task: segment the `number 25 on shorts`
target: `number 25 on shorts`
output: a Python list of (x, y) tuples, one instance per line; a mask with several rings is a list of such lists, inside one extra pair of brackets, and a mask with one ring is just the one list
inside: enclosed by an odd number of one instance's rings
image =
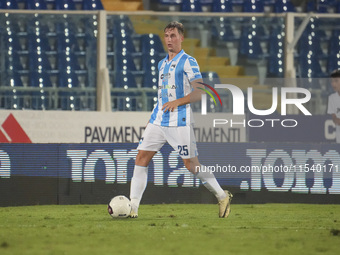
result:
[(178, 145), (178, 149), (180, 157), (181, 156), (187, 156), (188, 154), (188, 150), (187, 145), (182, 145), (184, 146)]

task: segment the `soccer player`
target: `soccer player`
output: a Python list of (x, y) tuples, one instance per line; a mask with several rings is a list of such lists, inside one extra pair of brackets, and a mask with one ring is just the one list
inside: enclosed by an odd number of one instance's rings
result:
[[(197, 177), (201, 180), (205, 187), (215, 195), (219, 204), (219, 217), (223, 218), (228, 217), (230, 210), (230, 203), (233, 195), (228, 191), (224, 191), (220, 186), (213, 173), (207, 171), (203, 171), (197, 157), (198, 155), (192, 124), (193, 124), (192, 114), (190, 103), (201, 99), (202, 90), (197, 88), (202, 86), (203, 80), (196, 60), (184, 52), (181, 45), (184, 39), (184, 29), (183, 24), (176, 22), (171, 22), (164, 28), (164, 36), (165, 42), (168, 52), (167, 56), (159, 62), (158, 67), (159, 72), (158, 91), (158, 101), (154, 108), (138, 147), (138, 153), (136, 157), (134, 171), (130, 188), (130, 196), (132, 208), (130, 218), (137, 218), (139, 205), (147, 183), (148, 166), (155, 153), (167, 142), (177, 151), (183, 160), (185, 167)], [(196, 170), (201, 168), (201, 172)]]
[(332, 72), (330, 76), (331, 78), (331, 84), (335, 92), (329, 96), (328, 101), (328, 109), (326, 113), (331, 114), (334, 124), (335, 122), (336, 128), (336, 142), (340, 144), (340, 69)]

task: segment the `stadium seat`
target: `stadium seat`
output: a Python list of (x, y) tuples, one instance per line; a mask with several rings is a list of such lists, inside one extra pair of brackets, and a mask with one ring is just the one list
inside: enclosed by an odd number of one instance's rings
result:
[(76, 6), (73, 0), (55, 0), (55, 9), (58, 10), (76, 10)]
[(4, 0), (0, 1), (0, 9), (18, 9), (18, 4), (16, 0)]
[(300, 56), (306, 56), (312, 53), (320, 58), (325, 58), (326, 56), (326, 54), (324, 54), (322, 48), (321, 49), (320, 37), (316, 36), (315, 33), (311, 33), (305, 32), (307, 33), (303, 33), (299, 41), (299, 51), (298, 51)]
[(340, 2), (338, 1), (335, 6), (335, 9), (336, 13), (340, 13)]
[(332, 35), (329, 41), (328, 53), (327, 66), (327, 70), (331, 71), (333, 70), (340, 69), (340, 30), (334, 30), (333, 32), (332, 30)]
[(6, 51), (4, 54), (4, 64), (5, 70), (10, 71), (23, 71), (24, 69), (22, 64), (20, 60), (20, 56), (17, 51)]
[(9, 71), (5, 73), (4, 78), (5, 82), (5, 86), (13, 88), (12, 90), (6, 90), (4, 93), (4, 108), (7, 109), (22, 109), (24, 106), (24, 99), (23, 94), (22, 92), (17, 90), (16, 88), (19, 87), (23, 87), (23, 85), (20, 74), (18, 72), (14, 71)]
[(116, 110), (122, 110), (127, 111), (136, 110), (138, 105), (138, 96), (140, 96), (140, 92), (132, 92), (128, 89), (133, 88), (137, 88), (137, 84), (134, 76), (132, 72), (128, 71), (123, 71), (119, 72), (120, 71), (116, 72), (115, 79), (114, 88), (121, 88), (125, 90), (125, 91), (116, 92), (112, 92), (111, 95), (113, 99), (113, 109)]
[(78, 110), (80, 109), (81, 101), (80, 99), (82, 94), (84, 94), (79, 91), (75, 91), (74, 89), (79, 87), (79, 81), (78, 76), (72, 68), (66, 67), (65, 70), (60, 70), (58, 78), (58, 87), (62, 89), (58, 91), (59, 101), (59, 107), (63, 110)]
[(274, 9), (276, 13), (292, 12), (296, 12), (294, 5), (292, 4), (290, 0), (277, 0), (274, 6)]
[(212, 7), (212, 12), (233, 12), (233, 5), (232, 0), (213, 0)]
[(263, 50), (262, 50), (259, 38), (257, 35), (256, 30), (253, 26), (247, 27), (249, 26), (246, 26), (242, 28), (241, 37), (239, 47), (239, 51), (240, 55), (245, 56), (249, 58), (262, 58), (263, 56)]
[(115, 70), (118, 71), (129, 71), (133, 73), (135, 75), (139, 75), (143, 73), (142, 71), (138, 71), (132, 55), (127, 51), (125, 52), (116, 52), (115, 57), (115, 64), (114, 62)]
[(137, 88), (137, 84), (135, 79), (133, 73), (129, 71), (119, 71), (121, 72), (117, 72), (115, 76), (115, 80), (114, 87), (117, 88), (122, 88), (126, 89), (133, 88)]
[(11, 49), (14, 51), (19, 52), (23, 50), (23, 44), (21, 43), (17, 34), (19, 30), (19, 28), (15, 28), (17, 27), (13, 24), (13, 25), (5, 27), (6, 31), (3, 36), (4, 42), (4, 47), (6, 47), (6, 49)]
[(223, 17), (218, 17), (220, 18), (214, 18), (212, 22), (211, 29), (211, 31), (212, 37), (218, 39), (216, 40), (229, 41), (235, 41), (239, 40), (240, 37), (236, 35), (235, 34), (229, 19), (227, 19)]
[(26, 9), (37, 10), (45, 10), (47, 9), (47, 5), (45, 0), (26, 0)]
[(322, 0), (318, 3), (315, 2), (317, 1), (311, 0), (306, 3), (306, 12), (315, 12), (322, 13), (326, 13), (330, 12), (327, 10), (332, 6), (328, 1)]
[(143, 76), (143, 87), (147, 87), (155, 89), (158, 87), (158, 65), (159, 61), (164, 57), (152, 51), (148, 52), (143, 53), (142, 58), (142, 67), (145, 73)]
[(244, 0), (243, 5), (243, 12), (264, 12), (264, 5), (262, 1), (263, 0)]
[(220, 83), (220, 79), (217, 73), (215, 72), (209, 71), (211, 72), (204, 72), (200, 73), (202, 74), (203, 81), (208, 84), (212, 84), (214, 87), (214, 84), (218, 84)]
[(34, 91), (32, 91), (31, 96), (31, 108), (37, 110), (47, 110), (51, 108), (51, 104), (49, 95), (45, 90), (44, 92), (44, 88), (48, 87), (52, 87), (52, 85), (49, 74), (47, 72), (39, 71), (32, 71), (31, 73), (30, 71), (29, 81), (30, 87), (39, 88), (41, 89)]
[(319, 59), (315, 54), (311, 54), (313, 55), (301, 56), (299, 57), (300, 61), (299, 59), (300, 77), (303, 78), (324, 78), (328, 76), (323, 72), (320, 64)]
[(114, 20), (113, 29), (113, 34), (114, 36), (118, 36), (122, 34), (127, 34), (131, 35), (134, 34), (134, 30), (133, 25), (129, 17), (125, 15), (121, 15), (116, 19)]
[(83, 0), (83, 2), (82, 9), (85, 10), (103, 10), (104, 8), (102, 3), (101, 0)]
[(282, 29), (284, 28), (280, 27), (282, 28), (275, 28), (271, 33), (271, 35), (269, 41), (269, 49), (268, 70), (268, 75), (271, 77), (277, 77), (282, 78), (284, 74), (283, 72), (284, 70), (284, 65), (283, 67), (284, 61), (284, 37), (282, 34)]
[(198, 0), (183, 0), (181, 8), (183, 9), (180, 9), (184, 12), (202, 12), (202, 6), (200, 1)]
[(28, 34), (28, 48), (29, 52), (34, 51), (41, 51), (45, 52), (47, 51), (51, 51), (51, 47), (49, 43), (49, 41), (44, 30), (45, 29), (41, 29), (38, 27), (31, 27), (36, 31), (30, 31)]
[(156, 52), (157, 53), (165, 53), (165, 51), (161, 40), (158, 34), (143, 34), (141, 37), (140, 41), (141, 43), (141, 49), (142, 53), (149, 53), (152, 51)]
[(114, 51), (118, 53), (128, 52), (128, 53), (133, 55), (134, 57), (137, 53), (138, 56), (132, 37), (129, 34), (125, 33), (121, 33), (123, 34), (117, 34), (117, 36), (115, 36), (115, 40)]
[(44, 71), (49, 72), (52, 70), (50, 62), (48, 58), (48, 57), (44, 51), (30, 51), (28, 56), (29, 58), (29, 70), (32, 71)]
[(73, 52), (73, 53), (80, 50), (79, 45), (76, 38), (74, 30), (70, 29), (72, 28), (68, 26), (69, 27), (64, 27), (64, 29), (60, 32), (57, 33), (57, 50), (59, 53), (67, 50)]

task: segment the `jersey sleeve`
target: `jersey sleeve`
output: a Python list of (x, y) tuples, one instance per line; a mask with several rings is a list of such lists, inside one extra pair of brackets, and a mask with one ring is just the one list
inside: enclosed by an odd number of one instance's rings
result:
[(198, 64), (195, 58), (191, 57), (189, 57), (185, 63), (184, 67), (184, 71), (188, 78), (190, 82), (191, 82), (197, 79), (201, 79), (202, 77), (201, 72), (200, 72)]

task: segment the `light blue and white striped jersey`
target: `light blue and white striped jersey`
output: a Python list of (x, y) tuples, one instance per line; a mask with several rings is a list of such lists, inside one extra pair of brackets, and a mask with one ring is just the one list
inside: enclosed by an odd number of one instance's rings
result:
[(190, 104), (180, 106), (172, 112), (169, 111), (164, 113), (162, 109), (163, 104), (167, 102), (172, 101), (185, 96), (192, 92), (192, 87), (190, 82), (202, 78), (197, 61), (182, 50), (170, 61), (168, 61), (168, 55), (158, 63), (158, 68), (159, 72), (158, 89), (158, 101), (154, 108), (149, 122), (161, 126), (184, 126), (189, 125), (194, 122), (191, 117), (192, 115)]

